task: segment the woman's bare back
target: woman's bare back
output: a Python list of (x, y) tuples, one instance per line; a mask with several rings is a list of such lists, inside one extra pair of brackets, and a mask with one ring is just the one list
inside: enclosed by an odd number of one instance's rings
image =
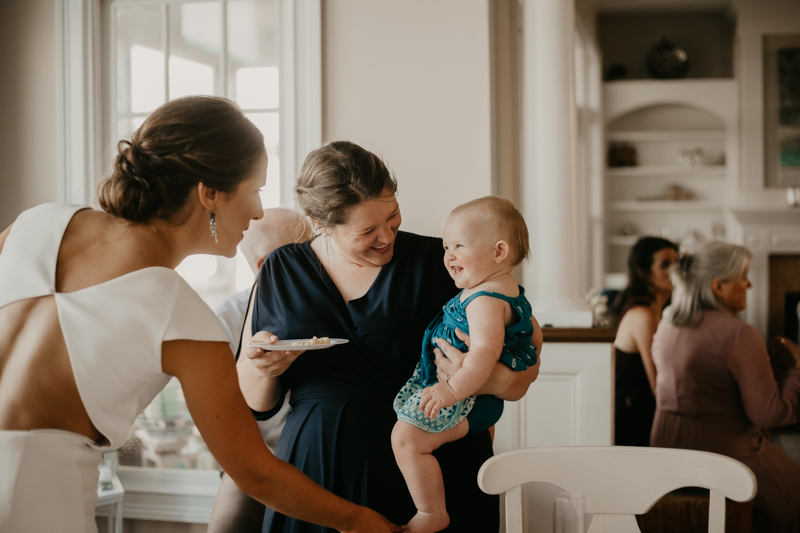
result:
[[(82, 402), (75, 379), (54, 296), (48, 295), (11, 302), (0, 309), (0, 430), (60, 429), (84, 435), (97, 442), (104, 437), (93, 425)], [(58, 253), (55, 280), (55, 292), (68, 293), (94, 286), (147, 266), (155, 266), (153, 248), (147, 249), (133, 233), (140, 232), (141, 228), (135, 229), (102, 212), (86, 209), (75, 213), (64, 234)], [(9, 233), (8, 229), (0, 237), (0, 254)]]

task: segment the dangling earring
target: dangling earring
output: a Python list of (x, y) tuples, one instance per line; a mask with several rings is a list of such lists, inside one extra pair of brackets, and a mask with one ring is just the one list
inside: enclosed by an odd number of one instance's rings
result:
[(218, 244), (217, 227), (216, 218), (215, 214), (212, 210), (210, 213), (210, 228), (211, 234), (217, 244)]

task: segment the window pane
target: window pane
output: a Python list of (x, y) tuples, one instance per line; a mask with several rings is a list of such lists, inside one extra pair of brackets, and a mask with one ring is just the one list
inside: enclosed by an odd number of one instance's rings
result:
[(176, 271), (191, 285), (195, 285), (206, 280), (215, 274), (217, 270), (217, 262), (215, 256), (202, 254), (188, 256), (176, 267)]
[(251, 288), (254, 281), (254, 274), (249, 265), (241, 250), (238, 250), (235, 259), (236, 264), (235, 269), (235, 280), (236, 292)]
[(274, 108), (278, 106), (278, 75), (277, 24), (278, 12), (277, 0), (242, 0), (227, 2), (228, 28), (228, 79), (230, 94), (234, 96), (241, 107), (248, 109), (257, 109)]
[(246, 115), (264, 135), (264, 141), (267, 148), (268, 159), (267, 178), (266, 183), (261, 192), (262, 204), (264, 208), (276, 207), (280, 205), (280, 163), (278, 147), (279, 141), (279, 114), (272, 112), (264, 112), (262, 113), (247, 113)]
[(162, 12), (160, 6), (121, 6), (116, 8), (115, 16), (117, 80), (117, 103), (116, 108), (120, 113), (139, 112), (150, 112), (165, 101), (164, 88), (164, 74), (163, 39), (161, 22)]
[(279, 104), (279, 80), (277, 67), (245, 67), (237, 70), (235, 75), (236, 101), (243, 109), (254, 109), (277, 108)]
[(214, 95), (214, 68), (208, 65), (190, 60), (185, 59), (175, 55), (171, 55), (169, 65), (169, 76), (170, 80), (169, 91), (169, 96), (170, 100), (184, 96), (201, 94), (206, 95)]
[(222, 4), (218, 2), (174, 4), (169, 6), (170, 34), (169, 92), (170, 99), (193, 94), (222, 95), (221, 78), (217, 75), (220, 71), (222, 36)]
[(130, 139), (133, 132), (134, 131), (139, 128), (144, 121), (146, 117), (140, 116), (141, 117), (125, 118), (117, 120), (117, 132), (115, 139), (119, 140), (124, 139)]
[[(266, 184), (261, 193), (264, 208), (280, 206), (279, 113), (278, 0), (192, 1), (119, 2), (111, 0), (112, 12), (115, 92), (113, 105), (114, 143), (130, 135), (154, 109), (168, 100), (191, 94), (222, 95), (236, 100), (264, 135), (269, 160)], [(217, 468), (216, 463), (204, 445), (186, 410), (179, 384), (174, 379), (142, 415), (120, 451), (122, 464), (185, 468)], [(189, 257), (176, 269), (213, 309), (233, 292), (251, 286), (253, 275), (240, 253), (235, 260), (199, 254)]]
[(264, 136), (264, 142), (267, 147), (277, 147), (279, 140), (279, 114), (274, 112), (266, 112), (262, 113), (247, 113), (246, 115), (256, 126), (260, 130)]
[(280, 160), (277, 153), (277, 147), (274, 149), (268, 148), (268, 160), (267, 179), (265, 185), (261, 191), (262, 206), (265, 208), (280, 207), (280, 194), (281, 190), (280, 183)]

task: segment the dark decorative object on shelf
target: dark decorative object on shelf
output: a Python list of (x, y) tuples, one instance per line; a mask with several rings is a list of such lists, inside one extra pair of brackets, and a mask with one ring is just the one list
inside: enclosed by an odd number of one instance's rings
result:
[(685, 50), (675, 42), (663, 37), (662, 40), (656, 43), (651, 47), (646, 56), (646, 63), (648, 72), (653, 78), (662, 79), (668, 79), (681, 78), (685, 76), (689, 68), (688, 56)]
[(606, 71), (605, 81), (611, 81), (623, 79), (627, 77), (628, 70), (626, 65), (619, 63), (615, 63), (609, 65)]
[(611, 168), (638, 166), (638, 161), (636, 148), (632, 145), (627, 143), (610, 143), (608, 151), (607, 162), (607, 166)]

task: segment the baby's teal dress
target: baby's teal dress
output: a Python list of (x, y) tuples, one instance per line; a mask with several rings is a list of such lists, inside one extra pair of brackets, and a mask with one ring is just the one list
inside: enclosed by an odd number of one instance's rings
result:
[(499, 360), (515, 371), (523, 371), (536, 364), (537, 352), (531, 341), (533, 330), (531, 319), (532, 313), (531, 306), (524, 294), (524, 289), (519, 287), (519, 296), (511, 297), (495, 292), (479, 291), (460, 302), (462, 291), (446, 304), (426, 329), (422, 347), (422, 355), (412, 376), (396, 396), (393, 405), (399, 419), (430, 432), (440, 432), (454, 427), (465, 418), (469, 418), (469, 434), (492, 427), (499, 419), (503, 411), (503, 400), (491, 395), (472, 396), (440, 411), (433, 419), (428, 418), (419, 407), (422, 390), (438, 382), (434, 350), (437, 346), (433, 340), (440, 338), (447, 340), (450, 344), (462, 351), (466, 351), (467, 347), (455, 334), (456, 329), (469, 333), (466, 311), (468, 304), (480, 296), (489, 296), (507, 301), (519, 319), (506, 328), (503, 349)]

